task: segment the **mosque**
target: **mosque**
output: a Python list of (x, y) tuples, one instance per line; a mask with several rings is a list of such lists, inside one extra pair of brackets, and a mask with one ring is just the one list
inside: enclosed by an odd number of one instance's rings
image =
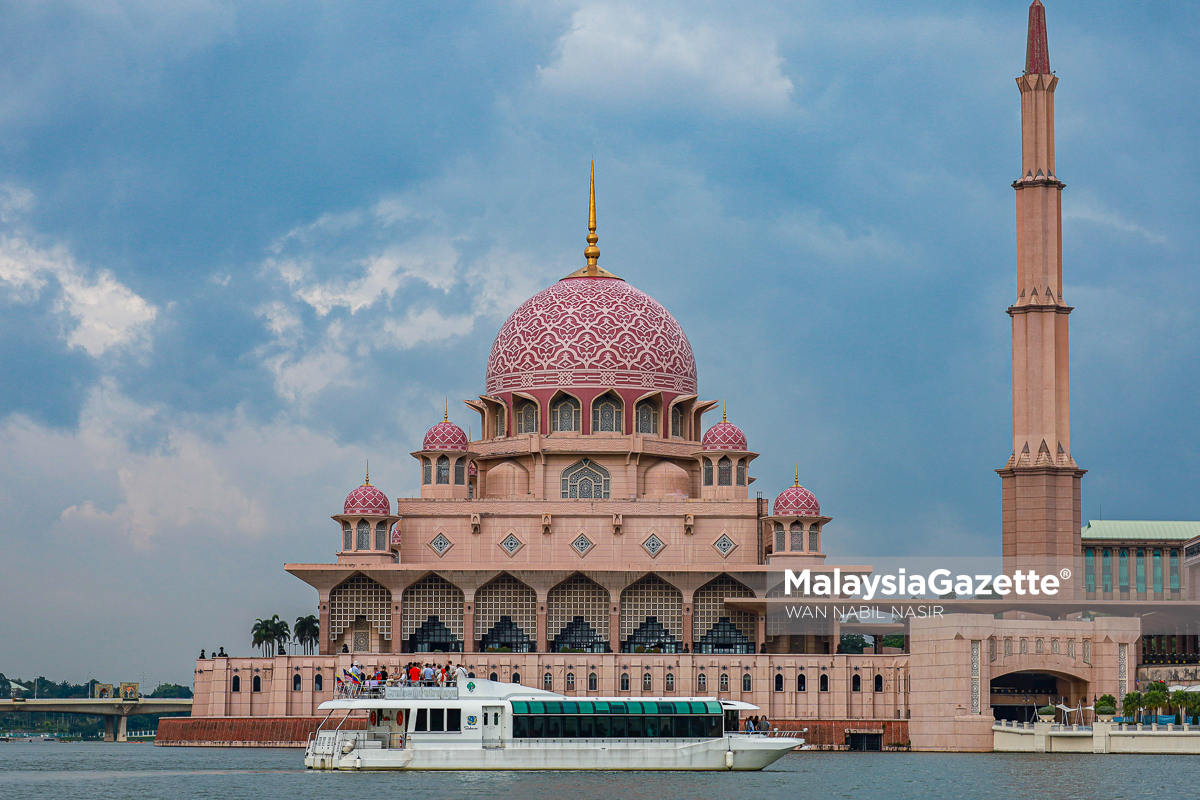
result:
[[(163, 721), (160, 744), (285, 743), (304, 740), (342, 669), (353, 661), (394, 670), (409, 661), (454, 660), (477, 676), (577, 695), (711, 695), (754, 702), (781, 729), (800, 729), (817, 746), (841, 747), (864, 735), (886, 748), (991, 750), (993, 719), (1021, 705), (1062, 698), (1071, 704), (1133, 689), (1138, 671), (1161, 655), (1197, 653), (1194, 635), (1144, 643), (1139, 618), (1082, 614), (1077, 604), (1048, 619), (978, 599), (946, 603), (948, 613), (871, 631), (837, 618), (823, 631), (794, 635), (771, 629), (768, 575), (789, 567), (825, 572), (826, 537), (836, 535), (835, 520), (795, 475), (771, 503), (750, 494), (756, 454), (743, 430), (724, 416), (706, 428), (705, 414), (717, 415), (717, 401), (702, 399), (695, 355), (683, 328), (662, 304), (599, 264), (593, 171), (585, 264), (517, 307), (495, 336), (480, 395), (463, 402), (479, 416), (475, 441), (445, 413), (412, 455), (421, 497), (391, 499), (368, 479), (348, 494), (329, 531), (336, 562), (285, 566), (315, 590), (320, 623), (319, 654), (198, 660), (193, 718)], [(1058, 78), (1049, 67), (1044, 7), (1036, 0), (1030, 8), (1026, 67), (1018, 82), (1022, 107), (1022, 165), (1017, 190), (1017, 295), (1012, 307), (1014, 449), (1000, 473), (1005, 570), (1082, 564), (1082, 580), (1067, 583), (1063, 597), (1073, 601), (1186, 600), (1189, 596), (1184, 550), (1200, 563), (1200, 525), (1193, 523), (1093, 523), (1084, 529), (1080, 509), (1081, 470), (1070, 453), (1067, 319), (1062, 280), (1060, 183), (1054, 162), (1053, 101)], [(842, 652), (841, 635), (851, 629), (872, 634), (865, 652)]]

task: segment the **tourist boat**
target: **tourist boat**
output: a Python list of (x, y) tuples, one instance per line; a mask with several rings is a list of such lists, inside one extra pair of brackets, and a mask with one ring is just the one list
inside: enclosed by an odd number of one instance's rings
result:
[[(329, 713), (308, 740), (304, 765), (310, 769), (378, 770), (760, 770), (802, 745), (804, 740), (787, 736), (738, 733), (738, 712), (758, 710), (756, 705), (706, 698), (571, 697), (513, 684), (461, 677), (447, 686), (388, 686), (356, 691), (321, 704), (318, 708)], [(342, 727), (354, 712), (366, 712), (366, 730), (347, 730)]]

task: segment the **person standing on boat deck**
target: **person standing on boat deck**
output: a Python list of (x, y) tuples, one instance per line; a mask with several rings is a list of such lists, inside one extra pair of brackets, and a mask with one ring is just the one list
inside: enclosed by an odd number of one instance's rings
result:
[(466, 669), (460, 664), (455, 667), (455, 675), (456, 681), (460, 681), (465, 680), (469, 677)]
[(433, 685), (434, 672), (431, 664), (427, 663), (426, 664), (422, 673), (422, 679), (428, 685)]
[(761, 715), (755, 729), (761, 732), (770, 732), (770, 724), (768, 719), (765, 715)]
[(421, 678), (421, 671), (416, 662), (411, 662), (409, 670), (409, 680), (411, 685), (416, 686), (418, 685)]
[(749, 733), (753, 733), (755, 730), (755, 725), (752, 716), (748, 716), (745, 721), (744, 726), (744, 732)]

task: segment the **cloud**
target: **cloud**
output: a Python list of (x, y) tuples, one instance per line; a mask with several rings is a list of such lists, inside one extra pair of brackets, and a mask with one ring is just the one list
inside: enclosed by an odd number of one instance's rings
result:
[(78, 265), (64, 247), (40, 248), (18, 235), (0, 235), (0, 289), (6, 289), (15, 302), (34, 302), (52, 282), (59, 290), (53, 309), (64, 318), (65, 337), (69, 346), (82, 348), (91, 356), (98, 357), (114, 348), (131, 345), (144, 340), (158, 312), (154, 306), (122, 284), (107, 270), (89, 272)]
[(1077, 193), (1064, 198), (1062, 215), (1065, 220), (1077, 220), (1107, 227), (1122, 233), (1137, 235), (1154, 244), (1166, 244), (1166, 237), (1124, 217), (1118, 213), (1104, 206), (1104, 204), (1092, 195), (1085, 193)]
[(538, 70), (541, 86), (552, 94), (577, 96), (595, 102), (623, 105), (648, 103), (691, 104), (701, 111), (714, 102), (727, 111), (780, 112), (789, 109), (794, 83), (783, 72), (784, 63), (773, 37), (765, 33), (745, 30), (716, 22), (697, 22), (689, 12), (685, 20), (672, 18), (659, 11), (649, 11), (631, 6), (599, 4), (583, 7), (573, 15), (571, 27), (558, 41), (555, 62)]

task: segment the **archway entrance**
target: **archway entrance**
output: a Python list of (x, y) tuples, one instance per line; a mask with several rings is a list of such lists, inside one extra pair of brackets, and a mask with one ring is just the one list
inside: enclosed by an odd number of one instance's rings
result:
[(1073, 708), (1088, 703), (1088, 681), (1074, 676), (1058, 673), (1031, 671), (1017, 671), (994, 677), (990, 683), (990, 702), (995, 720), (1036, 721), (1036, 710), (1042, 706), (1064, 704)]

